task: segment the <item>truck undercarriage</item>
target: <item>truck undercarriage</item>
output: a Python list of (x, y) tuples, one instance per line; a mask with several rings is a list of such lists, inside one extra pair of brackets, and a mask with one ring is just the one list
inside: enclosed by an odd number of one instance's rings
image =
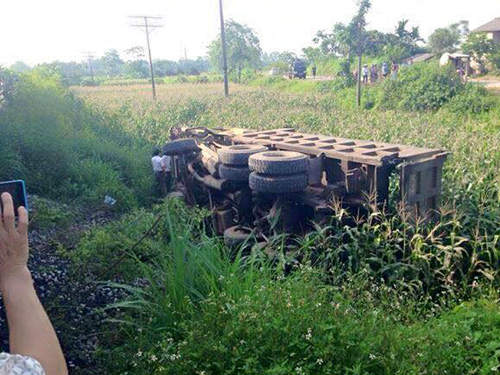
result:
[(341, 206), (357, 213), (362, 213), (382, 208), (389, 203), (389, 186), (392, 180), (399, 183), (399, 213), (412, 222), (437, 219), (441, 190), (442, 170), (447, 154), (441, 150), (302, 133), (290, 128), (260, 131), (241, 129), (174, 128), (171, 132), (171, 141), (164, 145), (163, 152), (173, 156), (176, 187), (189, 203), (209, 207), (213, 213), (213, 223), (216, 233), (224, 236), (227, 245), (237, 245), (245, 241), (250, 234), (259, 240), (265, 241), (274, 233), (299, 233), (306, 232), (312, 221), (317, 222), (327, 219), (332, 215), (334, 206)]

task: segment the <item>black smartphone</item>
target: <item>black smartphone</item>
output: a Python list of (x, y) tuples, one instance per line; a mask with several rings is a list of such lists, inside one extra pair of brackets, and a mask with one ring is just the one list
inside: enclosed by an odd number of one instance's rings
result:
[[(15, 215), (17, 216), (19, 207), (23, 206), (28, 210), (28, 206), (25, 181), (21, 180), (17, 180), (15, 181), (0, 182), (0, 196), (5, 192), (9, 193), (12, 197), (14, 205)], [(0, 198), (0, 207), (3, 211), (3, 204)]]

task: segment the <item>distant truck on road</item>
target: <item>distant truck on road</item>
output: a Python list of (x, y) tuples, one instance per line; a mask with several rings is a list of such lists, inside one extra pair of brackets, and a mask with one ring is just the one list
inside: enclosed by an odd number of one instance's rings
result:
[(307, 67), (306, 63), (302, 60), (297, 59), (293, 61), (290, 67), (290, 70), (288, 74), (288, 78), (293, 79), (293, 78), (306, 79), (307, 73)]

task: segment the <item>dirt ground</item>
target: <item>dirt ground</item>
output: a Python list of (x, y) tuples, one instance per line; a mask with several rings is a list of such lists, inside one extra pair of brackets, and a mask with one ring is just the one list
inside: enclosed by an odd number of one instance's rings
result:
[(500, 92), (500, 77), (492, 76), (484, 76), (482, 77), (474, 78), (470, 79), (470, 82), (472, 82), (483, 85), (486, 89), (498, 92)]

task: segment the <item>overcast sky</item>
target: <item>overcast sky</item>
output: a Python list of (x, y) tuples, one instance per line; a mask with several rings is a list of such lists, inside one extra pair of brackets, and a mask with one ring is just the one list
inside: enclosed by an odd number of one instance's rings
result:
[[(9, 65), (19, 59), (31, 64), (56, 60), (82, 60), (85, 51), (91, 51), (98, 56), (111, 47), (121, 51), (131, 47), (145, 44), (145, 35), (138, 29), (130, 27), (126, 16), (140, 14), (164, 16), (164, 28), (156, 30), (152, 36), (153, 58), (178, 59), (183, 57), (185, 48), (188, 58), (205, 55), (207, 46), (219, 31), (218, 0), (0, 0), (0, 64)], [(319, 29), (330, 29), (335, 22), (348, 22), (355, 11), (355, 0), (224, 0), (225, 17), (252, 27), (257, 33), (264, 51), (285, 50), (300, 52), (301, 48), (312, 44), (311, 40)], [(411, 25), (420, 26), (423, 36), (427, 37), (435, 28), (445, 26), (462, 19), (469, 20), (472, 29), (500, 16), (500, 0), (372, 0), (372, 9), (368, 17), (369, 27), (385, 31), (392, 31), (398, 20), (405, 18), (411, 20)]]

